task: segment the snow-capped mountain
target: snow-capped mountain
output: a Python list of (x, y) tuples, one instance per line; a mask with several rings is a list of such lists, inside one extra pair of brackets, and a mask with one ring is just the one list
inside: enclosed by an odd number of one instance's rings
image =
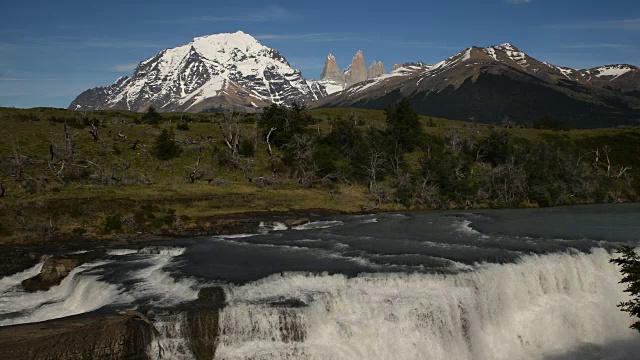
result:
[(395, 65), (392, 72), (351, 86), (317, 101), (315, 107), (359, 107), (381, 109), (404, 97), (409, 98), (416, 110), (426, 115), (465, 120), (470, 118), (484, 122), (499, 122), (506, 118), (518, 122), (531, 122), (546, 116), (555, 117), (574, 127), (607, 126), (615, 124), (640, 124), (640, 69), (631, 65), (611, 65), (585, 70), (576, 70), (541, 62), (523, 52), (512, 44), (507, 43), (484, 48), (474, 47), (468, 48), (436, 64), (431, 65), (419, 63)]
[(112, 85), (88, 90), (79, 95), (68, 108), (72, 110), (114, 109), (143, 111), (152, 106), (162, 111), (183, 111), (196, 112), (234, 109), (235, 110), (252, 111), (271, 104), (307, 103), (327, 95), (324, 88), (316, 82), (306, 80), (299, 70), (294, 69), (279, 52), (263, 45), (250, 35), (239, 31), (235, 33), (224, 33), (195, 38), (188, 44), (163, 51), (139, 64), (131, 77), (121, 77)]

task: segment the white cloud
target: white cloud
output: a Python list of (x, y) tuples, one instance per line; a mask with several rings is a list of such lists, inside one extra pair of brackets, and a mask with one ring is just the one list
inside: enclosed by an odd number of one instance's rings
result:
[(137, 67), (138, 63), (129, 63), (125, 64), (118, 64), (111, 67), (111, 70), (117, 72), (132, 72)]
[(362, 41), (369, 41), (361, 38), (346, 34), (332, 33), (308, 33), (306, 34), (260, 34), (254, 37), (259, 40), (298, 40), (310, 42), (324, 42), (347, 41), (353, 41), (357, 40)]
[(579, 44), (567, 45), (562, 48), (573, 49), (627, 49), (640, 49), (640, 45), (621, 44), (615, 43), (600, 43), (596, 44)]
[(29, 47), (52, 47), (69, 49), (86, 48), (131, 48), (135, 49), (142, 48), (156, 48), (163, 49), (165, 45), (155, 42), (140, 40), (108, 39), (102, 38), (87, 38), (72, 36), (43, 36), (23, 39), (15, 43), (0, 43), (0, 49), (20, 48)]
[(547, 26), (548, 28), (561, 29), (589, 30), (640, 30), (640, 18), (632, 18), (634, 19), (629, 19), (606, 21), (596, 21), (587, 23), (577, 24), (571, 24), (555, 25)]
[(175, 19), (152, 21), (150, 23), (172, 24), (179, 23), (209, 22), (213, 23), (218, 22), (274, 22), (285, 21), (294, 19), (297, 16), (286, 9), (276, 5), (274, 5), (261, 9), (250, 8), (252, 9), (226, 9), (231, 14), (227, 15), (201, 16)]

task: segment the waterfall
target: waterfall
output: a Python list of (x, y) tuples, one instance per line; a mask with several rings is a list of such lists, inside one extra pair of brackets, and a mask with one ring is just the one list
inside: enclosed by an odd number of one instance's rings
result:
[[(566, 356), (584, 348), (601, 348), (613, 343), (639, 340), (636, 333), (627, 328), (632, 320), (615, 306), (625, 298), (618, 281), (620, 276), (615, 266), (609, 263), (611, 255), (603, 249), (595, 249), (590, 253), (561, 253), (528, 256), (513, 264), (479, 264), (472, 271), (455, 274), (369, 274), (351, 278), (341, 275), (289, 273), (271, 276), (256, 282), (228, 289), (228, 304), (220, 313), (220, 332), (215, 359), (534, 359), (543, 359)], [(173, 325), (162, 325), (163, 336), (179, 342), (182, 335), (174, 329), (184, 326), (185, 317), (175, 318)], [(186, 351), (178, 355), (171, 353), (167, 345), (162, 358), (194, 358), (185, 347), (172, 346)]]

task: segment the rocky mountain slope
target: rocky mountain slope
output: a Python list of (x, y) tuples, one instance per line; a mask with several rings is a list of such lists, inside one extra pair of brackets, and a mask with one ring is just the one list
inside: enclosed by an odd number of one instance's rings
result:
[(91, 89), (80, 94), (68, 108), (72, 110), (118, 109), (143, 111), (152, 106), (162, 111), (184, 111), (195, 112), (233, 109), (247, 111), (252, 111), (271, 104), (308, 103), (326, 95), (324, 89), (316, 83), (307, 81), (298, 70), (294, 69), (279, 52), (263, 45), (250, 35), (239, 31), (235, 33), (218, 34), (196, 38), (188, 44), (163, 51), (139, 64), (131, 77), (122, 77), (110, 86)]
[(471, 47), (434, 65), (415, 63), (395, 66), (392, 72), (351, 86), (318, 101), (315, 107), (357, 107), (381, 109), (403, 97), (408, 97), (416, 109), (423, 114), (440, 117), (498, 123), (506, 120), (518, 123), (530, 122), (549, 116), (562, 120), (568, 126), (583, 127), (640, 124), (640, 69), (631, 65), (611, 65), (585, 70), (574, 70), (538, 61), (509, 43), (485, 48)]
[(152, 106), (162, 111), (180, 111), (197, 112), (235, 110), (253, 112), (271, 104), (290, 104), (295, 102), (314, 107), (356, 107), (381, 109), (407, 96), (418, 111), (424, 115), (496, 123), (506, 121), (520, 123), (531, 122), (544, 117), (556, 118), (573, 127), (586, 127), (636, 124), (640, 123), (640, 69), (632, 65), (610, 65), (584, 70), (576, 70), (539, 61), (509, 43), (483, 48), (473, 46), (432, 66), (421, 62), (394, 65), (391, 72), (387, 74), (383, 63), (375, 61), (367, 69), (363, 52), (358, 50), (347, 69), (341, 71), (333, 55), (328, 55), (319, 81), (307, 80), (277, 51), (260, 44), (254, 37), (239, 31), (231, 34), (218, 34), (196, 38), (188, 44), (163, 51), (139, 64), (132, 76), (119, 78), (113, 85), (86, 90), (68, 106), (72, 110), (119, 109), (143, 111)]

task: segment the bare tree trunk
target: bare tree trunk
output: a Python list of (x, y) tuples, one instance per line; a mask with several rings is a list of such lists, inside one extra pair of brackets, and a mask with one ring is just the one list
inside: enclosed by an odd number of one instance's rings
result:
[(189, 173), (189, 178), (191, 183), (195, 183), (196, 182), (198, 173), (202, 155), (202, 147), (200, 147), (199, 151), (199, 155), (196, 163), (193, 170)]
[(238, 150), (240, 137), (241, 137), (241, 129), (237, 119), (237, 116), (235, 112), (230, 113), (226, 114), (223, 122), (218, 122), (218, 125), (222, 133), (225, 144), (227, 145), (232, 152), (232, 154), (236, 154)]
[(268, 145), (268, 151), (270, 158), (272, 176), (276, 176), (275, 162), (274, 160), (273, 153), (270, 141), (270, 138), (273, 132), (277, 130), (277, 128), (273, 127), (272, 127), (268, 133), (266, 137), (267, 147)]

